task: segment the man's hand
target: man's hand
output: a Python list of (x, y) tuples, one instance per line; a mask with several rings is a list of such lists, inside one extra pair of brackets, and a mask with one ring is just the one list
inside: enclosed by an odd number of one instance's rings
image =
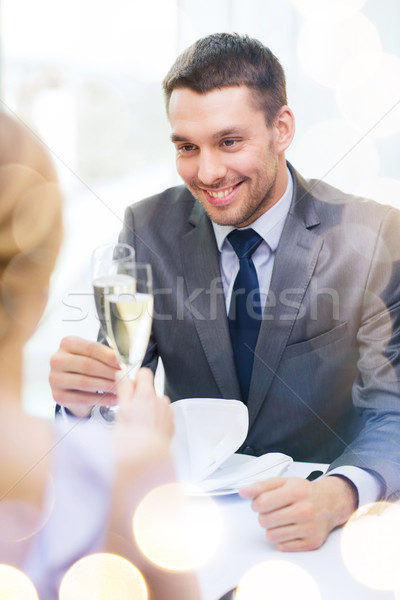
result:
[(252, 509), (259, 514), (258, 520), (262, 527), (266, 529), (266, 536), (269, 541), (276, 543), (279, 550), (284, 551), (304, 551), (317, 549), (323, 544), (331, 531), (346, 522), (357, 507), (357, 494), (351, 483), (338, 476), (327, 476), (313, 482), (298, 478), (272, 478), (263, 482), (259, 482), (247, 488), (243, 488), (239, 493), (241, 497), (252, 500)]
[(78, 337), (67, 337), (62, 340), (59, 350), (52, 357), (50, 361), (51, 369), (49, 379), (54, 400), (59, 404), (67, 408), (78, 417), (83, 417), (89, 415), (94, 404), (113, 405), (117, 403), (115, 379), (116, 371), (120, 369), (114, 351), (105, 345), (97, 342), (91, 342)]

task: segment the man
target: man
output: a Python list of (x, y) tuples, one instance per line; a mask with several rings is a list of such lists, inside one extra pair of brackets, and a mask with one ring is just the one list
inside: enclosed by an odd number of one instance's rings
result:
[[(286, 551), (318, 548), (333, 528), (344, 523), (360, 503), (395, 496), (399, 489), (399, 377), (400, 273), (398, 236), (400, 217), (396, 210), (353, 198), (319, 181), (305, 181), (284, 159), (294, 134), (294, 117), (287, 105), (284, 71), (274, 55), (258, 41), (232, 34), (215, 34), (198, 41), (178, 58), (163, 83), (178, 171), (187, 187), (176, 187), (128, 208), (121, 240), (135, 246), (137, 261), (152, 263), (155, 286), (155, 317), (151, 340), (145, 362), (154, 369), (160, 356), (165, 367), (166, 393), (173, 399), (195, 396), (237, 398), (246, 402), (249, 412), (249, 433), (240, 451), (255, 455), (281, 450), (299, 461), (330, 462), (330, 475), (315, 481), (279, 478), (256, 484), (240, 493), (251, 499), (269, 539)], [(117, 363), (111, 349), (76, 338), (66, 338), (52, 361), (51, 383), (55, 400), (77, 416), (87, 415), (99, 398), (98, 390), (110, 392)], [(100, 397), (105, 404), (113, 400), (111, 392)]]

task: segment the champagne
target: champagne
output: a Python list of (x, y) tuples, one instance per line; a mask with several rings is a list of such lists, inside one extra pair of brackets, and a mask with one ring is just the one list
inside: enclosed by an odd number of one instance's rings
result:
[(116, 275), (100, 277), (93, 281), (95, 304), (98, 317), (100, 321), (103, 332), (108, 342), (112, 347), (113, 343), (111, 332), (105, 310), (105, 298), (110, 295), (118, 296), (122, 294), (135, 294), (136, 288), (135, 280), (131, 275), (123, 274), (114, 274)]
[(140, 367), (146, 351), (150, 336), (153, 310), (153, 295), (146, 293), (136, 293), (127, 292), (107, 296), (105, 306), (110, 335), (113, 341), (113, 346), (121, 363), (133, 369), (130, 374), (132, 380)]

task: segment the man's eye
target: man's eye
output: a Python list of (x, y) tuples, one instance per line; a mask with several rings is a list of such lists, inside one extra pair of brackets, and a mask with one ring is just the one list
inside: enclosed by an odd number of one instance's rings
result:
[(221, 143), (226, 147), (232, 147), (237, 144), (238, 140), (232, 139), (228, 139), (226, 140), (225, 140)]
[(184, 153), (188, 153), (194, 150), (195, 148), (195, 146), (190, 144), (188, 144), (178, 147), (178, 152), (184, 154)]

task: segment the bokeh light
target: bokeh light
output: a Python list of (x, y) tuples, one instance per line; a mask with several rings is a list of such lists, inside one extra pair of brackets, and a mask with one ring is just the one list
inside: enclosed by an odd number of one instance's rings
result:
[(334, 88), (337, 84), (344, 68), (349, 62), (359, 55), (368, 52), (379, 52), (381, 48), (380, 36), (375, 26), (363, 14), (357, 14), (351, 18), (334, 24), (317, 23), (311, 20), (305, 23), (299, 34), (298, 41), (298, 53), (300, 62), (308, 75), (321, 85)]
[(45, 524), (41, 514), (40, 509), (32, 504), (19, 500), (2, 500), (0, 504), (0, 545), (14, 543), (30, 539)]
[(83, 558), (74, 564), (66, 573), (61, 583), (59, 593), (59, 600), (133, 600), (144, 600), (148, 599), (147, 587), (143, 577), (137, 568), (124, 558), (111, 554), (92, 554)]
[(341, 546), (343, 560), (348, 570), (354, 578), (366, 586), (374, 589), (385, 590), (394, 590), (400, 587), (400, 506), (385, 502), (366, 505), (360, 508), (347, 523), (342, 531)]
[(390, 136), (400, 132), (400, 59), (393, 55), (373, 52), (372, 47), (370, 52), (350, 58), (337, 83), (336, 96), (338, 106), (341, 114), (363, 132), (369, 132), (374, 136)]
[[(351, 286), (345, 287), (322, 287), (312, 286), (313, 297), (310, 309), (311, 320), (307, 330), (314, 356), (318, 355), (319, 359), (330, 364), (332, 360), (332, 345), (336, 344), (335, 348), (336, 352), (340, 352), (340, 367), (345, 368), (357, 362), (360, 368), (365, 374), (366, 379), (371, 372), (376, 377), (384, 370), (387, 386), (392, 385), (396, 394), (398, 387), (396, 373), (389, 358), (384, 355), (392, 334), (392, 325), (391, 316), (386, 304), (378, 295), (387, 285), (392, 273), (392, 263), (380, 263), (372, 285), (378, 288), (376, 293), (370, 291), (364, 287)], [(355, 339), (350, 343), (346, 322), (347, 315), (357, 309), (363, 316), (363, 325), (359, 339), (368, 340), (369, 344), (361, 344), (363, 348), (361, 355), (359, 345)], [(358, 251), (343, 239), (342, 250), (347, 253), (347, 261), (351, 265), (357, 262), (362, 273), (371, 264), (369, 259), (353, 254)], [(315, 336), (315, 323), (328, 322), (333, 324), (329, 336), (329, 345), (324, 336)], [(327, 264), (332, 260), (332, 254), (328, 253), (320, 260), (326, 260)], [(324, 267), (321, 263), (320, 267), (323, 273)]]
[(294, 163), (300, 172), (305, 176), (310, 176), (318, 178), (349, 193), (359, 194), (360, 186), (366, 186), (371, 181), (377, 178), (380, 165), (379, 153), (373, 140), (368, 137), (362, 137), (359, 131), (344, 120), (338, 119), (333, 119), (317, 123), (306, 131), (302, 137), (297, 141), (293, 151), (294, 155)]
[[(359, 203), (349, 202), (346, 206), (342, 219), (346, 226), (346, 231), (347, 239), (351, 246), (358, 251), (360, 255), (370, 259), (374, 253), (374, 261), (380, 263), (380, 267), (385, 269), (386, 285), (391, 275), (393, 261), (400, 260), (400, 245), (398, 242), (398, 231), (396, 227), (392, 226), (393, 220), (388, 218), (390, 211), (383, 211), (378, 217), (377, 207), (371, 203), (370, 206), (370, 219), (383, 219), (383, 213), (385, 217), (381, 225), (382, 227), (377, 236), (377, 229), (375, 224), (370, 228), (366, 225), (360, 225)], [(363, 208), (366, 215), (368, 210), (367, 205)], [(350, 239), (352, 235), (357, 236), (351, 242)], [(382, 280), (383, 274), (379, 274)], [(384, 289), (380, 288), (379, 292)]]
[(13, 567), (4, 564), (0, 566), (0, 598), (3, 600), (40, 600), (34, 586), (28, 577), (19, 570)]
[(187, 487), (176, 483), (172, 483), (157, 487), (146, 495), (136, 510), (133, 521), (134, 536), (143, 553), (154, 563), (166, 569), (174, 571), (182, 571), (196, 568), (208, 560), (215, 552), (220, 542), (222, 534), (222, 521), (220, 513), (214, 500), (206, 495), (187, 495)]
[(372, 199), (381, 204), (392, 206), (400, 210), (400, 180), (398, 179), (382, 177), (378, 177), (377, 179), (369, 182), (369, 184), (364, 187), (363, 194), (366, 197)]
[[(351, 223), (351, 217), (359, 212), (360, 206), (350, 202), (345, 208), (343, 218), (344, 224), (339, 226), (343, 237), (348, 248), (348, 256), (352, 253), (356, 253), (355, 259), (359, 261), (365, 259), (365, 265), (369, 265), (372, 258), (376, 250), (377, 242), (377, 233), (375, 229), (361, 224), (357, 221)], [(380, 262), (389, 265), (390, 269), (389, 279), (390, 278), (392, 266), (392, 257), (388, 247), (385, 245), (381, 247)]]
[[(393, 332), (391, 314), (383, 300), (377, 294), (386, 287), (392, 271), (391, 264), (382, 262), (371, 279), (379, 279), (371, 283), (378, 288), (376, 293), (362, 287), (354, 286), (335, 290), (327, 289), (328, 294), (333, 291), (339, 303), (336, 318), (337, 327), (336, 336), (333, 340), (339, 346), (341, 337), (343, 337), (344, 346), (341, 353), (341, 363), (345, 368), (347, 360), (351, 366), (356, 360), (366, 386), (370, 377), (375, 381), (381, 377), (385, 379), (388, 391), (390, 388), (394, 394), (398, 394), (398, 378), (390, 358), (385, 354)], [(346, 326), (343, 322), (347, 313), (356, 309), (363, 315), (363, 325), (360, 330), (358, 343), (351, 347), (345, 333)], [(315, 341), (314, 353), (328, 362), (331, 358), (331, 346), (319, 345)], [(349, 263), (353, 264), (355, 260), (362, 264), (362, 257), (355, 259), (349, 252), (348, 256)], [(312, 307), (315, 317), (321, 317), (321, 313)], [(336, 307), (335, 301), (331, 310), (334, 316)], [(360, 344), (363, 349), (360, 354)], [(330, 332), (333, 339), (334, 333)]]
[[(50, 474), (46, 483), (46, 496), (45, 501), (41, 505), (29, 502), (16, 498), (9, 499), (5, 496), (0, 503), (0, 551), (2, 556), (13, 565), (20, 564), (24, 560), (32, 538), (45, 526), (52, 514), (55, 502), (55, 491), (53, 478)], [(31, 491), (40, 492), (34, 479), (35, 471), (33, 471), (33, 479), (30, 480)], [(30, 441), (34, 447), (37, 437), (32, 433)], [(21, 455), (26, 452), (26, 448), (22, 444), (20, 449)], [(15, 455), (15, 464), (18, 464), (22, 458)]]
[(295, 8), (300, 12), (309, 18), (321, 21), (330, 22), (334, 22), (349, 18), (359, 11), (364, 5), (366, 0), (291, 0)]
[(321, 594), (316, 583), (309, 573), (299, 566), (287, 561), (273, 560), (257, 564), (246, 573), (241, 580), (235, 595), (235, 600), (279, 600), (286, 599), (307, 600), (321, 600)]

